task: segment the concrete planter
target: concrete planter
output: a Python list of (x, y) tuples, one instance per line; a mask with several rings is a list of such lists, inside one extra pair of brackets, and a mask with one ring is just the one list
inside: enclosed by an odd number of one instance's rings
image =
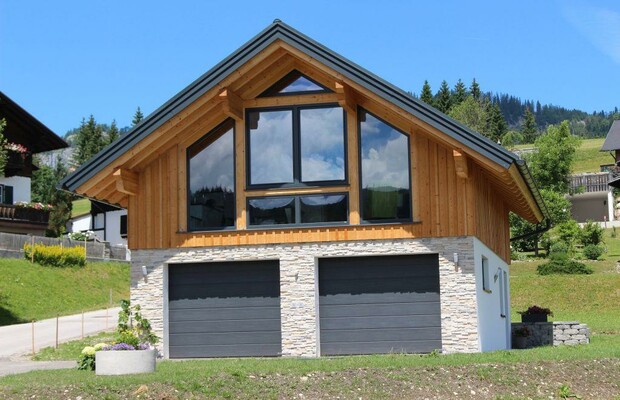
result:
[(547, 314), (522, 314), (521, 317), (523, 323), (548, 322), (548, 318)]
[(119, 351), (96, 351), (96, 375), (120, 375), (146, 373), (154, 372), (156, 368), (156, 362), (157, 350), (151, 350)]

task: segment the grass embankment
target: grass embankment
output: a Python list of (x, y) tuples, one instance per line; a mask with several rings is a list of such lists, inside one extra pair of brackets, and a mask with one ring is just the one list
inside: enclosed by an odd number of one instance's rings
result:
[[(582, 140), (580, 146), (577, 150), (573, 166), (573, 173), (576, 174), (585, 173), (600, 172), (600, 165), (613, 163), (613, 159), (608, 152), (601, 152), (600, 149), (604, 141), (604, 138), (597, 138), (593, 139), (586, 139)], [(534, 144), (525, 144), (514, 146), (518, 149), (533, 148)]]
[(129, 298), (129, 265), (124, 263), (88, 263), (84, 268), (53, 268), (32, 264), (26, 260), (12, 259), (0, 259), (0, 326), (54, 317), (58, 314), (65, 315), (104, 308), (110, 306), (110, 290), (112, 290), (112, 301), (117, 304), (121, 299)]
[(89, 199), (85, 198), (77, 200), (76, 200), (72, 202), (72, 217), (79, 216), (90, 212), (91, 208), (91, 204)]

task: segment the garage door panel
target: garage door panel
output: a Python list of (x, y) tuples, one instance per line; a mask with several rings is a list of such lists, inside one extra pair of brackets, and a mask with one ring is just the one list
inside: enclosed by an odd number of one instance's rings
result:
[(359, 305), (364, 304), (386, 304), (406, 302), (412, 303), (423, 302), (431, 303), (435, 302), (439, 302), (439, 293), (432, 293), (428, 292), (426, 293), (374, 293), (353, 295), (349, 293), (345, 294), (329, 295), (325, 295), (321, 294), (321, 306), (326, 305), (338, 305), (355, 304)]
[(279, 261), (262, 261), (258, 262), (225, 262), (179, 265), (171, 265), (168, 271), (169, 291), (168, 314), (169, 326), (169, 350), (171, 358), (262, 356), (276, 356), (281, 354), (281, 340), (279, 266)]
[(442, 348), (441, 340), (427, 340), (423, 341), (410, 341), (388, 342), (362, 342), (352, 343), (326, 344), (321, 346), (322, 354), (337, 355), (362, 354), (395, 353), (423, 353)]
[(367, 303), (360, 305), (359, 304), (353, 305), (349, 303), (341, 304), (326, 305), (322, 304), (320, 307), (320, 315), (325, 318), (336, 317), (359, 317), (381, 315), (385, 316), (402, 315), (403, 311), (400, 307), (406, 307), (406, 311), (407, 315), (427, 315), (429, 312), (436, 313), (440, 310), (440, 304), (437, 300), (436, 302), (420, 302), (410, 303), (404, 302), (382, 303)]
[(280, 316), (272, 319), (246, 319), (236, 320), (192, 321), (170, 322), (169, 328), (176, 333), (201, 333), (236, 332), (234, 331), (247, 332), (276, 331), (280, 329)]
[(273, 334), (280, 332), (279, 331), (251, 332), (235, 332), (213, 333), (196, 333), (174, 334), (169, 336), (170, 346), (181, 345), (202, 345), (206, 343), (216, 343), (219, 345), (248, 345), (253, 344), (258, 346), (279, 344), (279, 341), (275, 342), (273, 340), (276, 335)]
[(255, 346), (255, 344), (247, 345), (241, 345), (237, 344), (233, 345), (203, 345), (199, 346), (195, 345), (189, 346), (175, 346), (175, 358), (195, 358), (197, 354), (205, 354), (201, 357), (267, 357), (281, 354), (281, 345), (279, 344)]
[(331, 330), (328, 337), (324, 339), (322, 337), (322, 343), (347, 343), (353, 341), (361, 343), (366, 341), (370, 342), (409, 341), (414, 342), (432, 340), (436, 340), (436, 331), (435, 327), (427, 327), (423, 328), (404, 328), (382, 329), (362, 329), (351, 332), (347, 330)]
[(319, 260), (319, 305), (321, 351), (324, 355), (385, 353), (394, 352), (428, 352), (441, 347), (441, 313), (439, 287), (439, 272), (438, 255), (354, 257)]
[(441, 320), (438, 315), (421, 315), (379, 316), (378, 315), (366, 317), (351, 317), (321, 318), (321, 328), (326, 330), (342, 328), (351, 329), (378, 328), (406, 328), (411, 327), (434, 326), (432, 327), (440, 326)]
[[(190, 299), (178, 299), (168, 305), (170, 310), (185, 309), (201, 309), (205, 307), (213, 309), (238, 308), (240, 307), (240, 302), (242, 298), (236, 297), (229, 298), (212, 298)], [(279, 305), (279, 297), (253, 297), (242, 307), (267, 307)]]

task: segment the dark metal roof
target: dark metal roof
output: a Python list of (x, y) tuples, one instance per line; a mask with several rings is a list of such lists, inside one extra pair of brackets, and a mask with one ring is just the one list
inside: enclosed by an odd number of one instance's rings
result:
[(6, 124), (3, 134), (9, 142), (18, 143), (24, 145), (27, 149), (33, 153), (37, 153), (59, 149), (68, 147), (68, 144), (61, 138), (7, 96), (7, 95), (0, 91), (0, 119), (5, 118)]
[(601, 151), (605, 151), (620, 150), (620, 120), (615, 120), (612, 124), (604, 142), (602, 146)]
[(299, 32), (279, 20), (275, 20), (272, 24), (188, 86), (147, 117), (137, 126), (117, 141), (103, 150), (61, 182), (62, 187), (73, 192), (85, 182), (194, 101), (221, 82), (226, 77), (261, 51), (277, 40), (281, 40), (359, 84), (384, 99), (394, 104), (488, 158), (505, 168), (516, 163), (544, 215), (548, 215), (539, 193), (524, 163), (515, 155), (489, 139), (463, 125), (377, 76)]

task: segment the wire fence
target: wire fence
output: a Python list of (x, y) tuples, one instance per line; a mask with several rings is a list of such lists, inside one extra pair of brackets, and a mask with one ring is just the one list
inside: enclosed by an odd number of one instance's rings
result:
[(66, 238), (51, 238), (38, 236), (7, 233), (0, 232), (0, 257), (15, 258), (23, 258), (24, 248), (26, 244), (35, 245), (33, 244), (58, 245), (65, 247), (84, 247), (86, 251), (86, 256), (88, 260), (95, 261), (107, 261), (111, 260), (118, 261), (128, 261), (130, 258), (126, 246), (120, 245), (111, 245), (107, 242), (93, 241), (79, 241)]

